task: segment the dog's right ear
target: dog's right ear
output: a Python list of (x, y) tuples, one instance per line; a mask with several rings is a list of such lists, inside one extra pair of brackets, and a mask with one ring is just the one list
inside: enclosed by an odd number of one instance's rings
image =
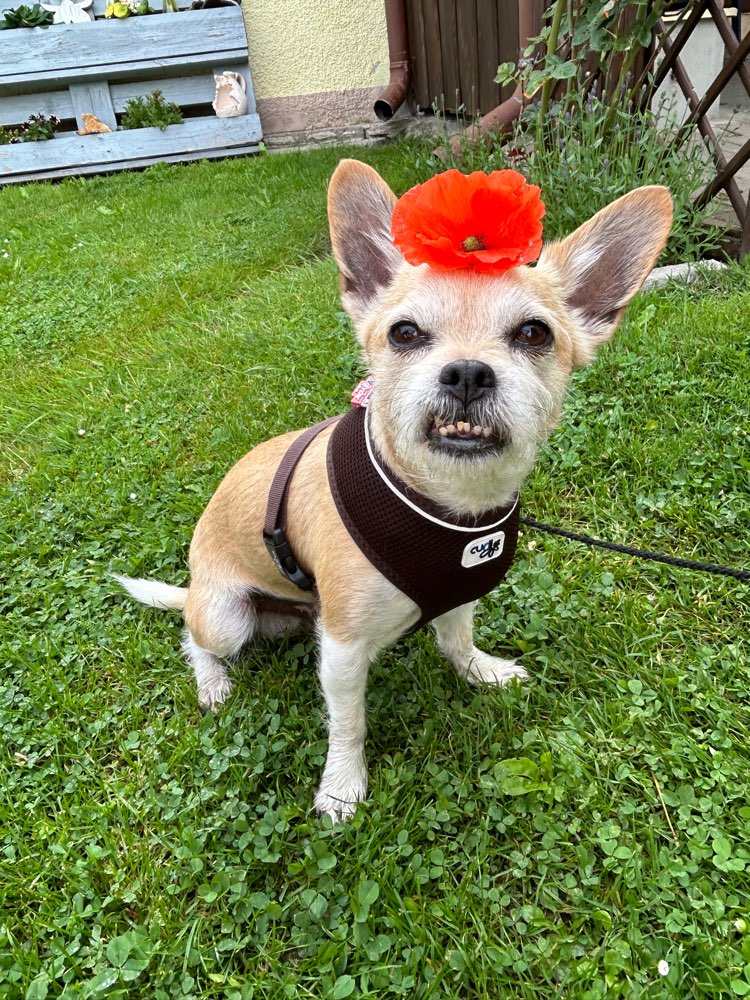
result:
[(341, 272), (341, 292), (343, 304), (355, 321), (360, 318), (380, 292), (389, 284), (403, 259), (391, 240), (391, 217), (396, 198), (387, 184), (373, 168), (357, 160), (342, 160), (333, 174), (328, 190), (328, 212), (333, 253)]
[(645, 186), (630, 192), (604, 208), (562, 241), (545, 246), (539, 262), (540, 267), (551, 264), (558, 272), (566, 301), (580, 334), (575, 361), (576, 365), (590, 361), (597, 346), (613, 335), (628, 305), (654, 266), (668, 239), (673, 217), (672, 201), (667, 188), (659, 186)]

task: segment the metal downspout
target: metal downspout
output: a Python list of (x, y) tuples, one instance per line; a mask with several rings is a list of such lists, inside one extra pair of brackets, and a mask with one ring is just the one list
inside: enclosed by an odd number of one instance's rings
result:
[(385, 0), (385, 8), (390, 62), (390, 77), (389, 82), (374, 104), (374, 112), (381, 121), (390, 120), (406, 98), (410, 80), (410, 59), (405, 0)]

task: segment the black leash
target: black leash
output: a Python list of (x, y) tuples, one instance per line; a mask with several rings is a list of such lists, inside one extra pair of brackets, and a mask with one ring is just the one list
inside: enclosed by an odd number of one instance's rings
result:
[(742, 581), (750, 581), (750, 570), (735, 569), (718, 565), (703, 563), (679, 558), (596, 539), (542, 523), (530, 518), (521, 517), (519, 522), (531, 528), (536, 528), (551, 534), (624, 554), (679, 567), (727, 576)]

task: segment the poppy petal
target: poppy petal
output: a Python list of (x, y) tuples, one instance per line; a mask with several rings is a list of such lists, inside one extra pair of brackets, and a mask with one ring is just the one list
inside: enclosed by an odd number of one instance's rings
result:
[(414, 265), (425, 263), (438, 268), (454, 269), (459, 268), (500, 272), (535, 260), (541, 251), (542, 219), (545, 210), (538, 187), (528, 184), (522, 174), (512, 170), (496, 171), (488, 175), (478, 171), (466, 176), (457, 170), (448, 170), (409, 190), (395, 204), (392, 221), (393, 242), (407, 261)]

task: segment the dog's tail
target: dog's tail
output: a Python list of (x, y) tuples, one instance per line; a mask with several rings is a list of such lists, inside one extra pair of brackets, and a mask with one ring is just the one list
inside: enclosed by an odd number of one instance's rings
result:
[(152, 580), (130, 578), (116, 574), (111, 574), (116, 581), (136, 600), (146, 605), (161, 609), (182, 610), (186, 603), (188, 588), (183, 588)]

